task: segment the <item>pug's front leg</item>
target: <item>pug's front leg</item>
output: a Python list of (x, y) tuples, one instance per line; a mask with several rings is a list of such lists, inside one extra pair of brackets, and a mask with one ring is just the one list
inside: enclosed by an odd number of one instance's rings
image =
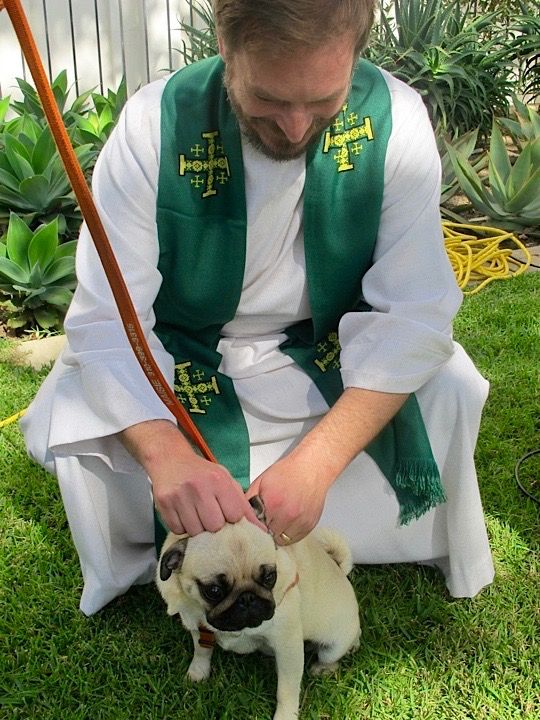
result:
[(300, 633), (295, 633), (275, 649), (277, 676), (277, 705), (273, 720), (297, 720), (302, 677), (304, 666), (304, 653), (303, 640)]
[(211, 659), (213, 651), (213, 647), (202, 647), (199, 642), (201, 633), (197, 630), (191, 630), (194, 648), (194, 652), (193, 657), (187, 672), (188, 678), (194, 682), (200, 682), (207, 679), (210, 674)]

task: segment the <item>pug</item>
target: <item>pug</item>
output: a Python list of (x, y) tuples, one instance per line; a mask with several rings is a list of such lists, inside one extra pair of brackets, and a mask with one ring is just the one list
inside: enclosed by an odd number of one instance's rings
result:
[[(162, 548), (156, 575), (157, 587), (166, 603), (168, 615), (179, 614), (183, 624), (193, 637), (194, 654), (187, 673), (190, 680), (198, 682), (209, 678), (214, 642), (226, 650), (247, 653), (258, 650), (275, 656), (277, 675), (277, 705), (273, 720), (295, 720), (298, 716), (300, 691), (304, 665), (304, 642), (308, 641), (317, 648), (317, 657), (310, 669), (315, 675), (336, 671), (340, 657), (359, 646), (360, 629), (358, 605), (353, 588), (347, 576), (352, 567), (351, 553), (344, 539), (336, 531), (317, 528), (302, 540), (289, 546), (277, 546), (272, 536), (243, 518), (240, 522), (226, 525), (216, 533), (205, 532), (190, 538), (169, 534)], [(257, 499), (252, 499), (255, 508), (262, 517), (261, 506)]]

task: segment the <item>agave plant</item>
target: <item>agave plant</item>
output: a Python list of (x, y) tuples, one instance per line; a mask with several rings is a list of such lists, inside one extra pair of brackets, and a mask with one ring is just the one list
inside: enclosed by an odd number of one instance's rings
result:
[[(68, 104), (70, 89), (68, 85), (66, 70), (62, 70), (51, 83), (51, 88), (59, 110), (67, 127), (71, 126), (79, 116), (84, 115), (89, 111), (88, 100), (93, 90), (78, 95), (69, 107)], [(15, 78), (22, 95), (22, 99), (11, 103), (12, 108), (19, 116), (30, 115), (36, 118), (43, 126), (46, 122), (44, 112), (37, 92), (33, 86), (21, 78)]]
[[(12, 210), (24, 215), (26, 221), (34, 225), (49, 221), (54, 215), (59, 217), (60, 232), (74, 232), (80, 224), (80, 214), (64, 168), (48, 127), (42, 127), (37, 120), (27, 117), (27, 125), (25, 131), (16, 136), (6, 131), (2, 135), (3, 152), (0, 153), (0, 222), (6, 222)], [(75, 152), (83, 170), (88, 168), (95, 155), (92, 146), (88, 144), (76, 147)]]
[(488, 159), (488, 171), (487, 178), (482, 178), (463, 155), (447, 144), (447, 152), (461, 187), (475, 208), (504, 228), (515, 230), (527, 230), (532, 234), (537, 234), (540, 224), (540, 137), (524, 144), (513, 165), (500, 130), (494, 121), (492, 128)]
[(73, 135), (76, 143), (82, 144), (89, 143), (93, 145), (96, 150), (100, 150), (108, 138), (118, 119), (120, 113), (127, 99), (127, 91), (125, 78), (123, 78), (116, 92), (109, 89), (106, 96), (96, 93), (91, 94), (94, 110), (90, 110), (86, 115), (79, 115), (76, 119), (74, 125), (75, 129)]
[(3, 128), (5, 123), (5, 118), (10, 106), (10, 95), (0, 98), (0, 132)]
[(106, 107), (109, 107), (114, 121), (116, 122), (127, 100), (127, 88), (125, 76), (121, 80), (119, 85), (116, 91), (108, 89), (106, 96), (96, 93), (92, 93), (92, 100), (97, 113), (101, 113)]
[(14, 328), (22, 328), (37, 325), (44, 329), (61, 328), (67, 307), (71, 301), (76, 282), (74, 257), (76, 241), (59, 244), (57, 218), (41, 226), (33, 232), (24, 221), (15, 214), (11, 213), (7, 233), (0, 241), (0, 305), (8, 312), (7, 326)]

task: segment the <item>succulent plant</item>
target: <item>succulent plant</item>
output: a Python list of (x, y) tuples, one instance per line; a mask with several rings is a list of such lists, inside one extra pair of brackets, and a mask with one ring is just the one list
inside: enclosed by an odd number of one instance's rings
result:
[(62, 327), (64, 315), (71, 300), (76, 283), (75, 266), (75, 255), (76, 241), (59, 244), (57, 218), (33, 231), (16, 213), (11, 213), (7, 232), (0, 240), (0, 305), (7, 311), (9, 327), (16, 328), (30, 327), (36, 325), (45, 329)]
[[(38, 121), (30, 116), (25, 116), (25, 130), (16, 135), (6, 130), (0, 137), (3, 150), (0, 154), (0, 222), (6, 223), (12, 210), (24, 216), (26, 221), (34, 226), (49, 221), (58, 215), (61, 234), (70, 230), (75, 231), (80, 224), (80, 213), (65, 170), (48, 127), (42, 127)], [(75, 153), (83, 169), (88, 168), (96, 153), (89, 143), (75, 148)]]
[(527, 230), (536, 235), (540, 224), (540, 137), (524, 143), (514, 163), (511, 162), (511, 157), (497, 124), (493, 122), (488, 158), (488, 174), (482, 178), (463, 154), (447, 144), (447, 152), (461, 187), (475, 208), (504, 228), (515, 230)]

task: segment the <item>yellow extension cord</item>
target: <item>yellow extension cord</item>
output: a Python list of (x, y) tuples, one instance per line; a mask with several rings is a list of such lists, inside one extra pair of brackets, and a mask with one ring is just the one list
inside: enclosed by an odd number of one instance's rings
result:
[[(531, 263), (531, 253), (515, 234), (495, 228), (471, 224), (463, 224), (446, 221), (442, 223), (446, 249), (459, 286), (467, 296), (477, 293), (490, 282), (497, 279), (504, 279), (521, 274), (527, 270)], [(526, 259), (522, 262), (512, 257), (512, 251), (517, 248), (501, 247), (503, 241), (507, 245), (512, 243), (524, 253)]]
[(27, 409), (23, 409), (15, 414), (1, 421), (0, 422), (0, 429), (9, 425), (15, 422), (19, 419), (25, 414), (26, 410)]
[[(442, 223), (446, 249), (459, 286), (466, 295), (475, 294), (493, 280), (507, 278), (521, 274), (526, 271), (531, 262), (530, 252), (513, 233), (505, 232), (495, 228), (471, 224), (463, 224), (445, 221)], [(500, 246), (503, 241), (513, 242), (524, 253), (525, 261), (521, 262), (511, 257), (512, 249)], [(0, 422), (0, 429), (14, 423), (25, 414), (26, 410), (22, 410)]]

